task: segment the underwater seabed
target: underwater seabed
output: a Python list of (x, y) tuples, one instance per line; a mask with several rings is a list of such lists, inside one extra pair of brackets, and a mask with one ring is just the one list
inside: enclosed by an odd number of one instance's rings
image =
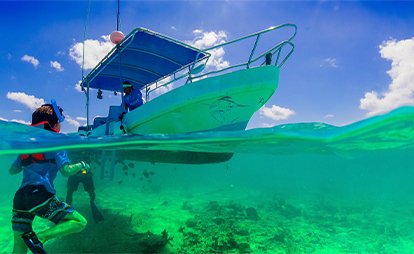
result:
[[(390, 151), (360, 153), (343, 156), (320, 154), (273, 155), (267, 154), (237, 154), (227, 163), (207, 165), (187, 165), (138, 163), (130, 164), (127, 170), (118, 164), (113, 181), (100, 179), (99, 172), (95, 172), (97, 204), (106, 219), (95, 225), (90, 214), (88, 194), (81, 189), (74, 194), (74, 207), (88, 218), (88, 226), (84, 232), (48, 242), (46, 246), (50, 253), (290, 253), (410, 253), (414, 250), (414, 199), (412, 195), (414, 188), (413, 151)], [(0, 223), (5, 226), (0, 229), (0, 247), (3, 253), (9, 253), (12, 249), (10, 220), (12, 197), (19, 184), (20, 176), (8, 176), (2, 171), (2, 193), (0, 209)], [(56, 184), (59, 196), (65, 197), (65, 178), (59, 175)], [(50, 224), (38, 219), (36, 229), (40, 230)], [(143, 239), (155, 239), (150, 243)], [(159, 236), (153, 238), (151, 233)]]
[[(110, 163), (101, 160), (92, 162), (97, 194), (96, 203), (106, 219), (96, 225), (92, 219), (88, 194), (80, 187), (74, 195), (73, 206), (88, 218), (88, 226), (83, 232), (48, 242), (45, 246), (50, 253), (330, 253), (414, 253), (414, 127), (414, 108), (400, 108), (386, 115), (369, 119), (344, 127), (336, 127), (320, 123), (283, 125), (268, 129), (258, 129), (241, 133), (233, 133), (226, 139), (220, 133), (186, 136), (179, 140), (175, 137), (141, 137), (156, 142), (156, 148), (173, 151), (185, 147), (205, 152), (230, 151), (236, 153), (229, 161), (213, 164), (193, 165), (141, 162), (128, 160), (115, 164), (114, 180), (101, 179), (101, 166), (110, 167)], [(7, 135), (0, 141), (0, 162), (4, 168), (0, 173), (0, 225), (0, 253), (10, 253), (12, 249), (11, 210), (13, 196), (21, 182), (21, 175), (9, 176), (7, 170), (13, 159), (15, 151), (34, 151), (31, 136), (25, 132), (26, 126), (3, 124), (0, 128)], [(37, 133), (36, 140), (47, 148), (55, 149), (57, 145), (67, 142), (75, 145), (84, 141), (63, 136), (54, 143), (43, 133)], [(66, 179), (59, 174), (55, 182), (59, 198), (66, 196)], [(35, 230), (41, 230), (51, 224), (38, 219), (35, 223)], [(150, 143), (140, 146), (139, 139), (132, 139), (141, 149)], [(125, 149), (120, 145), (115, 145), (112, 149)], [(96, 148), (101, 144), (95, 142), (90, 143)]]

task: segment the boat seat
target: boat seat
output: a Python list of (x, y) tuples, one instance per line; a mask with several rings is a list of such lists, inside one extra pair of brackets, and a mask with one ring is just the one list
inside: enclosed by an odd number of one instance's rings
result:
[(108, 116), (107, 118), (108, 122), (113, 121), (119, 121), (121, 117), (121, 116), (125, 111), (122, 106), (113, 106), (115, 105), (111, 106), (110, 105), (109, 110)]
[(87, 126), (79, 126), (78, 129), (78, 134), (81, 136), (88, 136), (90, 134), (89, 130), (91, 130), (93, 126), (88, 125), (90, 126), (89, 127)]
[(108, 135), (110, 134), (109, 126), (110, 122), (116, 121), (120, 121), (121, 119), (121, 117), (125, 111), (123, 107), (121, 106), (110, 106), (109, 109), (108, 118), (107, 116), (106, 121), (105, 134)]
[(95, 117), (93, 123), (93, 129), (97, 128), (97, 127), (106, 123), (107, 117)]
[(78, 128), (78, 132), (81, 131), (88, 131), (88, 127), (86, 126), (79, 126)]

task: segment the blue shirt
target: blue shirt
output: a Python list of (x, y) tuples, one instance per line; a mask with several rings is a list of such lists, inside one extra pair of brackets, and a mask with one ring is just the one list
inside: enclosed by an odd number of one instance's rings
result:
[(20, 157), (15, 160), (13, 164), (16, 167), (21, 168), (23, 167), (23, 176), (22, 183), (19, 189), (29, 185), (43, 185), (51, 193), (56, 194), (56, 191), (54, 187), (53, 182), (56, 177), (58, 170), (66, 164), (70, 164), (70, 161), (66, 152), (67, 151), (60, 151), (58, 152), (54, 152), (44, 153), (45, 159), (49, 160), (54, 158), (55, 163), (50, 162), (44, 163), (33, 163), (28, 166), (22, 166), (22, 161)]
[(143, 104), (142, 94), (139, 89), (132, 89), (131, 93), (128, 95), (124, 95), (124, 102), (127, 108), (131, 111), (135, 109)]

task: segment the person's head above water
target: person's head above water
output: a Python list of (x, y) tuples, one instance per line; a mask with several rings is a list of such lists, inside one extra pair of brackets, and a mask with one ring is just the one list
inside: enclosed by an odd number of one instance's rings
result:
[(58, 132), (60, 131), (60, 123), (64, 121), (63, 110), (63, 109), (58, 106), (54, 100), (53, 101), (52, 99), (51, 104), (45, 104), (40, 107), (33, 112), (32, 115), (32, 121), (31, 125), (34, 126), (44, 123), (48, 124), (44, 124), (44, 128), (48, 130), (52, 130)]

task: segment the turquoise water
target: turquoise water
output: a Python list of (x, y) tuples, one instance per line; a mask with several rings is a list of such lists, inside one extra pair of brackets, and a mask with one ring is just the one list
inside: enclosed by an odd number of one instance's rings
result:
[[(93, 223), (88, 205), (88, 197), (81, 187), (74, 197), (74, 207), (89, 219), (86, 231), (46, 243), (46, 248), (52, 253), (143, 253), (148, 231), (161, 236), (161, 231), (166, 230), (170, 242), (151, 247), (153, 251), (163, 253), (412, 253), (414, 249), (414, 196), (414, 107), (403, 107), (382, 116), (372, 118), (343, 127), (338, 127), (321, 123), (298, 123), (240, 132), (215, 132), (178, 135), (161, 135), (131, 136), (94, 139), (69, 135), (57, 135), (20, 124), (1, 122), (0, 161), (4, 168), (1, 172), (0, 223), (7, 225), (10, 220), (10, 209), (14, 193), (20, 184), (21, 176), (11, 176), (7, 174), (8, 167), (17, 154), (67, 149), (74, 161), (82, 159), (90, 162), (93, 168), (97, 195), (97, 204), (105, 216), (105, 221), (98, 224)], [(0, 229), (0, 250), (5, 253), (11, 252), (11, 229), (6, 226)], [(66, 193), (66, 179), (59, 175), (56, 181), (58, 196), (64, 197)], [(39, 231), (50, 224), (40, 220), (35, 223)]]

